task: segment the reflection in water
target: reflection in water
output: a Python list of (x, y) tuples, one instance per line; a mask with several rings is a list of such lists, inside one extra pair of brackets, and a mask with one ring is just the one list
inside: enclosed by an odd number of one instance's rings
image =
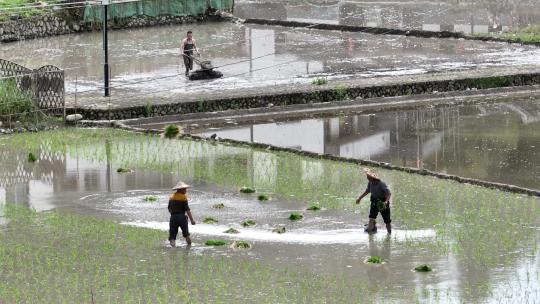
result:
[(516, 29), (540, 23), (540, 8), (531, 1), (516, 0), (510, 1), (432, 1), (428, 2), (412, 1), (349, 1), (338, 0), (334, 1), (298, 1), (293, 3), (282, 1), (237, 1), (234, 14), (242, 18), (271, 19), (318, 23), (419, 30), (436, 31), (447, 31), (462, 32), (468, 34), (483, 33)]
[(538, 189), (540, 182), (540, 153), (538, 148), (540, 140), (540, 106), (537, 101), (471, 106), (451, 106), (402, 112), (389, 112), (366, 115), (354, 115), (320, 119), (309, 119), (267, 123), (258, 123), (246, 126), (224, 127), (201, 131), (204, 136), (216, 134), (220, 137), (252, 142), (258, 142), (318, 153), (331, 154), (344, 157), (388, 162), (396, 165), (426, 169)]

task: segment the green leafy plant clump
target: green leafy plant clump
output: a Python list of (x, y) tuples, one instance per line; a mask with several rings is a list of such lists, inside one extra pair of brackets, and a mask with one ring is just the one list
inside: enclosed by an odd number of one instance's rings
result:
[(430, 272), (432, 271), (432, 267), (430, 267), (430, 266), (426, 264), (421, 264), (423, 265), (420, 265), (414, 268), (415, 271), (418, 272)]
[(248, 249), (252, 247), (253, 246), (249, 243), (245, 241), (234, 241), (231, 247), (235, 249)]
[(180, 129), (177, 125), (171, 124), (169, 125), (167, 125), (164, 130), (164, 136), (167, 138), (173, 138), (177, 137), (180, 133)]
[(133, 171), (132, 169), (128, 168), (121, 167), (117, 169), (116, 172), (119, 173), (132, 173)]
[(257, 191), (254, 188), (246, 186), (244, 186), (239, 189), (239, 190), (241, 193), (245, 193), (247, 194), (254, 193)]
[(290, 214), (289, 217), (290, 220), (295, 221), (303, 219), (303, 215), (297, 212), (294, 212)]
[(348, 98), (347, 88), (346, 86), (342, 84), (338, 84), (334, 89), (334, 93), (335, 99), (339, 101), (344, 100)]
[(144, 201), (149, 202), (153, 202), (157, 201), (158, 198), (156, 196), (148, 195), (150, 196), (145, 196), (143, 199)]
[(152, 104), (148, 103), (147, 102), (144, 106), (143, 111), (144, 116), (147, 117), (151, 117), (153, 114), (153, 108)]
[(313, 79), (311, 83), (314, 85), (323, 85), (328, 83), (328, 81), (326, 77), (317, 77)]
[(34, 108), (34, 104), (30, 93), (23, 90), (18, 87), (16, 83), (12, 78), (7, 80), (0, 80), (0, 115), (4, 115), (18, 113), (26, 113), (31, 112)]
[(282, 234), (286, 232), (286, 227), (282, 226), (275, 228), (271, 231), (274, 233)]
[(382, 264), (383, 262), (382, 258), (381, 258), (378, 256), (371, 256), (367, 258), (367, 263), (374, 264)]
[(206, 217), (203, 219), (203, 223), (208, 224), (213, 224), (218, 223), (218, 220), (212, 217)]
[(214, 209), (224, 209), (225, 207), (224, 203), (217, 203), (219, 204), (215, 204), (211, 207)]
[(220, 240), (207, 240), (205, 243), (206, 246), (222, 246), (227, 244), (227, 242)]
[(37, 157), (32, 153), (29, 153), (28, 156), (28, 162), (31, 162), (32, 163), (37, 161)]
[(321, 210), (321, 208), (319, 204), (317, 203), (312, 203), (311, 205), (306, 208), (306, 210), (311, 211), (317, 211)]
[(257, 223), (253, 220), (249, 219), (244, 221), (240, 224), (244, 227), (248, 227), (257, 225), (255, 224)]
[(231, 234), (236, 234), (240, 233), (240, 231), (236, 229), (231, 227), (231, 228), (228, 229), (224, 231), (224, 233)]
[(270, 199), (268, 195), (264, 194), (259, 194), (257, 198), (260, 201), (268, 201)]

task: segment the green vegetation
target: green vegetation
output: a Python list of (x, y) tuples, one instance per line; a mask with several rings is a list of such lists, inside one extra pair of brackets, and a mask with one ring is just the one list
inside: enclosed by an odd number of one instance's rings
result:
[(382, 264), (383, 262), (382, 258), (381, 258), (378, 256), (371, 256), (367, 258), (366, 262), (372, 264)]
[(496, 76), (492, 77), (483, 78), (475, 79), (468, 79), (467, 82), (468, 86), (472, 88), (484, 89), (502, 87), (510, 86), (512, 83), (511, 79), (507, 77), (501, 76)]
[(225, 207), (224, 203), (217, 203), (219, 204), (215, 204), (211, 207), (214, 209), (224, 209)]
[(311, 211), (317, 211), (321, 210), (321, 208), (318, 202), (314, 203), (312, 203), (308, 208), (307, 206), (306, 210)]
[(311, 83), (314, 85), (323, 85), (328, 83), (328, 81), (326, 77), (317, 77), (311, 80), (313, 81)]
[(335, 87), (334, 92), (335, 99), (339, 101), (344, 100), (348, 98), (347, 88), (346, 86), (342, 84), (339, 84)]
[(116, 172), (119, 173), (132, 173), (133, 171), (132, 169), (128, 168), (121, 167), (117, 169)]
[[(63, 155), (82, 158), (105, 165), (109, 156), (111, 164), (167, 173), (173, 173), (184, 178), (186, 182), (212, 184), (233, 191), (245, 184), (274, 193), (277, 199), (294, 197), (297, 202), (320, 201), (320, 208), (343, 210), (351, 208), (351, 203), (365, 187), (365, 177), (361, 166), (349, 163), (310, 158), (290, 153), (188, 140), (167, 140), (154, 136), (117, 130), (101, 129), (91, 130), (68, 129), (44, 132), (20, 134), (3, 138), (6, 149), (16, 146), (18, 151), (39, 151), (48, 155)], [(392, 216), (400, 221), (400, 228), (408, 230), (425, 229), (432, 230), (435, 234), (434, 240), (408, 240), (402, 246), (420, 251), (427, 257), (451, 252), (458, 256), (466, 258), (469, 263), (483, 267), (513, 265), (518, 257), (529, 254), (535, 254), (537, 230), (540, 220), (536, 215), (540, 213), (540, 204), (537, 198), (426, 176), (410, 174), (405, 172), (377, 169), (382, 178), (391, 188), (393, 195)], [(106, 153), (105, 141), (110, 139), (110, 153)], [(358, 208), (368, 208), (365, 203)]]
[(237, 249), (248, 249), (252, 247), (251, 244), (245, 241), (234, 241), (231, 247)]
[(275, 228), (271, 231), (274, 233), (282, 234), (286, 232), (286, 227), (282, 226)]
[(535, 43), (540, 43), (540, 25), (536, 25), (534, 26), (530, 26), (523, 29), (511, 32), (495, 33), (480, 33), (474, 35), (480, 37), (489, 37), (507, 40), (518, 42)]
[(205, 243), (206, 246), (222, 246), (227, 244), (227, 242), (220, 240), (207, 240)]
[(250, 219), (246, 220), (242, 222), (241, 223), (242, 226), (245, 227), (255, 226), (256, 224), (257, 223), (253, 220)]
[(231, 227), (231, 228), (228, 229), (224, 231), (224, 233), (231, 234), (236, 234), (240, 233), (240, 231), (236, 229)]
[(432, 269), (429, 265), (425, 264), (418, 266), (414, 268), (415, 271), (420, 272), (431, 272), (432, 270)]
[(293, 221), (301, 220), (303, 217), (303, 215), (297, 212), (294, 212), (289, 215), (289, 219)]
[(153, 115), (153, 106), (148, 101), (144, 106), (143, 111), (143, 115), (146, 117), (152, 117)]
[(259, 194), (257, 198), (258, 198), (259, 201), (268, 201), (270, 199), (268, 195), (264, 194)]
[(157, 201), (158, 198), (156, 196), (148, 195), (150, 196), (145, 196), (143, 199), (144, 201), (149, 202), (153, 202)]
[(30, 152), (28, 155), (28, 162), (32, 163), (37, 161), (37, 157), (32, 153)]
[(180, 128), (177, 125), (171, 124), (167, 126), (166, 127), (164, 130), (164, 136), (167, 138), (174, 138), (178, 136), (180, 132)]
[[(0, 116), (3, 116), (16, 113), (22, 113), (15, 116), (17, 120), (26, 117), (23, 115), (27, 114), (35, 109), (32, 99), (31, 94), (22, 90), (17, 86), (16, 82), (12, 79), (5, 80), (0, 80)], [(3, 120), (3, 117), (0, 117), (0, 120)]]
[(242, 186), (239, 191), (242, 193), (247, 193), (245, 194), (254, 193), (257, 191), (255, 189), (250, 187), (244, 186)]
[(213, 224), (218, 223), (218, 220), (212, 217), (206, 217), (203, 219), (203, 223), (208, 224)]

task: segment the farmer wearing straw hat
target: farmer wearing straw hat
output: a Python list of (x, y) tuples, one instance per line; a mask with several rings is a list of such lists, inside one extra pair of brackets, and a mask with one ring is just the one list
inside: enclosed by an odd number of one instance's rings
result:
[(188, 204), (187, 195), (186, 196), (187, 190), (190, 186), (181, 181), (172, 189), (177, 191), (169, 197), (168, 209), (171, 215), (170, 220), (169, 241), (171, 246), (175, 247), (176, 243), (176, 239), (178, 232), (178, 228), (180, 228), (182, 232), (182, 236), (186, 239), (187, 245), (190, 246), (192, 242), (190, 236), (188, 228), (188, 216), (192, 225), (196, 224), (194, 220)]
[(371, 200), (368, 225), (365, 232), (374, 233), (377, 231), (376, 224), (376, 218), (379, 212), (380, 212), (389, 234), (391, 233), (390, 202), (391, 193), (385, 183), (381, 181), (377, 173), (371, 169), (364, 168), (364, 171), (368, 180), (368, 184), (365, 192), (355, 201), (358, 205), (363, 197), (364, 198), (367, 194), (371, 193), (370, 202)]

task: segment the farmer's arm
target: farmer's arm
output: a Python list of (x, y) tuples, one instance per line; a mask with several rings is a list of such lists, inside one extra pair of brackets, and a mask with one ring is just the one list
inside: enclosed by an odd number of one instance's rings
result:
[(184, 49), (185, 43), (185, 39), (183, 39), (181, 43), (180, 51), (183, 56), (184, 54)]
[(189, 218), (192, 225), (195, 225), (196, 223), (193, 218), (192, 214), (187, 201), (184, 203), (186, 204), (185, 207), (186, 212)]
[(168, 210), (170, 214), (172, 214), (171, 207), (171, 201), (169, 200), (168, 206)]
[(197, 45), (195, 39), (192, 39), (194, 48), (197, 54), (198, 53), (200, 56), (200, 53), (197, 47)]
[(193, 218), (191, 211), (188, 210), (187, 213), (188, 216), (192, 225), (195, 225), (196, 223), (194, 219)]
[(356, 204), (359, 204), (361, 200), (362, 199), (371, 192), (369, 190), (369, 184), (368, 186), (363, 194), (360, 195), (356, 201)]

